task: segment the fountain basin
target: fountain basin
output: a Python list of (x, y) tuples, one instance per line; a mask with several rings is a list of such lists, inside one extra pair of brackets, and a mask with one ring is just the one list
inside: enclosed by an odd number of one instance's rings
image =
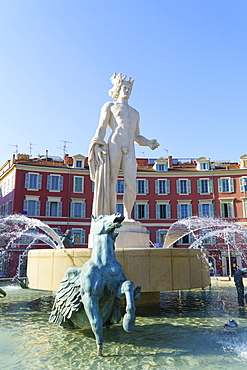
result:
[[(129, 249), (115, 249), (116, 258), (122, 266), (128, 279), (134, 282), (135, 286), (142, 285), (142, 297), (143, 303), (159, 301), (159, 291), (185, 290), (189, 289), (202, 288), (210, 285), (210, 279), (206, 254), (198, 249), (182, 249), (176, 248), (172, 249), (156, 248), (143, 248)], [(28, 262), (27, 269), (28, 285), (30, 288), (51, 291), (56, 291), (67, 269), (72, 266), (80, 267), (91, 257), (91, 249), (75, 248), (68, 249), (36, 250), (30, 250), (28, 253)]]

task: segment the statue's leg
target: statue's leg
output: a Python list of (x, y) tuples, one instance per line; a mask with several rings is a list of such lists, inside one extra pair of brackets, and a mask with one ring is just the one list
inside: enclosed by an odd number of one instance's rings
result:
[(86, 314), (90, 322), (92, 330), (95, 336), (97, 345), (98, 355), (102, 355), (103, 342), (102, 325), (102, 319), (100, 315), (99, 306), (99, 298), (88, 293), (84, 293), (82, 297), (82, 300)]
[(127, 280), (122, 284), (121, 289), (121, 293), (125, 293), (126, 303), (126, 313), (124, 316), (123, 322), (123, 326), (124, 330), (128, 332), (133, 330), (135, 325), (135, 311), (136, 309), (134, 303), (134, 286), (133, 282)]
[(124, 214), (125, 220), (131, 219), (131, 214), (136, 198), (136, 162), (135, 157), (136, 156), (131, 153), (127, 153), (126, 155), (123, 155), (122, 166), (122, 170), (126, 186), (123, 198), (124, 210)]
[(112, 214), (116, 212), (116, 186), (119, 170), (120, 167), (122, 154), (121, 149), (109, 143), (109, 149), (110, 169), (110, 214)]

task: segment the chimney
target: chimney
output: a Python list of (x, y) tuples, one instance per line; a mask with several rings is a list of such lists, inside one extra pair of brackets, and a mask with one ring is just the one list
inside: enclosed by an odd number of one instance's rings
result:
[(48, 150), (46, 150), (45, 159), (47, 162), (48, 158)]
[(168, 156), (168, 168), (172, 168), (173, 167), (172, 160), (172, 156)]

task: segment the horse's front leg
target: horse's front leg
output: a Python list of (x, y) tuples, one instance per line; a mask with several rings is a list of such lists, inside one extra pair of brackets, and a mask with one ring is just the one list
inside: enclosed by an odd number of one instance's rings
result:
[(103, 344), (102, 323), (102, 319), (100, 315), (99, 306), (99, 298), (95, 296), (88, 293), (84, 293), (82, 297), (82, 301), (84, 306), (84, 309), (90, 322), (93, 333), (94, 333), (97, 345), (97, 350), (99, 355), (102, 355)]
[(126, 302), (126, 313), (124, 316), (123, 323), (123, 327), (125, 331), (129, 332), (133, 330), (135, 325), (135, 311), (136, 309), (134, 303), (134, 285), (132, 281), (126, 280), (126, 281), (122, 283), (121, 290), (121, 294), (125, 294)]

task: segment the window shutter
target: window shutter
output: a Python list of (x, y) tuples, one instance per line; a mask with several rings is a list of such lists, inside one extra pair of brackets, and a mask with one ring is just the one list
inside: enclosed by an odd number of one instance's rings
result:
[(84, 218), (86, 217), (86, 203), (84, 203), (86, 202), (82, 203), (82, 213), (81, 217)]
[(187, 192), (190, 193), (191, 193), (191, 180), (187, 180)]
[(35, 216), (40, 216), (40, 201), (36, 201), (36, 203)]
[(170, 180), (166, 180), (166, 193), (169, 194), (170, 194)]
[(92, 193), (94, 193), (95, 184), (93, 180), (92, 183)]
[(28, 208), (28, 200), (24, 200), (23, 211), (24, 212), (27, 214)]
[(50, 190), (51, 186), (51, 175), (48, 175), (47, 178), (47, 190)]
[(189, 233), (189, 242), (191, 245), (194, 241), (194, 237), (192, 233)]
[(230, 185), (229, 183), (230, 187), (229, 185), (230, 191), (230, 192), (234, 192), (234, 179), (232, 178), (229, 179)]
[(62, 202), (58, 202), (58, 217), (62, 217)]
[(84, 244), (85, 244), (86, 234), (86, 230), (81, 230), (81, 243)]
[(158, 194), (159, 194), (159, 180), (155, 180), (155, 193)]
[(170, 205), (171, 204), (166, 204), (166, 218), (169, 219), (171, 218)]
[(41, 189), (42, 187), (42, 176), (40, 173), (38, 176), (38, 189)]
[(145, 204), (145, 219), (149, 219), (149, 204)]
[(46, 201), (46, 216), (49, 217), (50, 215), (50, 202), (48, 201)]
[(177, 206), (177, 218), (180, 219), (181, 219), (181, 206), (179, 203)]
[(233, 205), (230, 203), (227, 204), (228, 212), (228, 218), (233, 218)]
[(220, 207), (221, 217), (224, 218), (225, 218), (224, 208), (224, 204), (222, 203), (220, 203)]
[(160, 241), (160, 231), (158, 230), (156, 230), (156, 243), (159, 243)]
[(180, 194), (180, 180), (176, 180), (176, 184), (177, 194)]
[(25, 175), (25, 188), (29, 188), (29, 175), (27, 172)]
[(160, 205), (158, 204), (156, 204), (156, 219), (159, 219), (160, 217)]
[(214, 205), (212, 202), (209, 206), (209, 211), (210, 217), (214, 217)]
[(138, 217), (138, 204), (135, 204), (134, 207), (134, 218), (137, 219)]
[(220, 179), (222, 178), (218, 179), (218, 190), (221, 194), (222, 192), (222, 179)]
[(197, 183), (198, 192), (200, 195), (201, 191), (201, 180), (199, 179), (198, 178)]
[(192, 215), (192, 204), (188, 204), (188, 217), (191, 217)]
[(139, 191), (138, 184), (139, 182), (140, 181), (136, 180), (136, 192), (138, 195)]
[(240, 192), (244, 192), (244, 179), (242, 178), (240, 178)]
[(209, 193), (212, 193), (213, 191), (213, 186), (212, 179), (208, 179), (208, 187)]
[(59, 190), (62, 191), (63, 189), (63, 176), (60, 176), (59, 181)]
[(148, 194), (149, 192), (149, 184), (148, 180), (145, 180), (145, 194)]
[(72, 201), (70, 204), (70, 217), (72, 217), (73, 219), (74, 215), (74, 204)]
[(199, 217), (203, 217), (202, 204), (198, 204), (198, 211)]

